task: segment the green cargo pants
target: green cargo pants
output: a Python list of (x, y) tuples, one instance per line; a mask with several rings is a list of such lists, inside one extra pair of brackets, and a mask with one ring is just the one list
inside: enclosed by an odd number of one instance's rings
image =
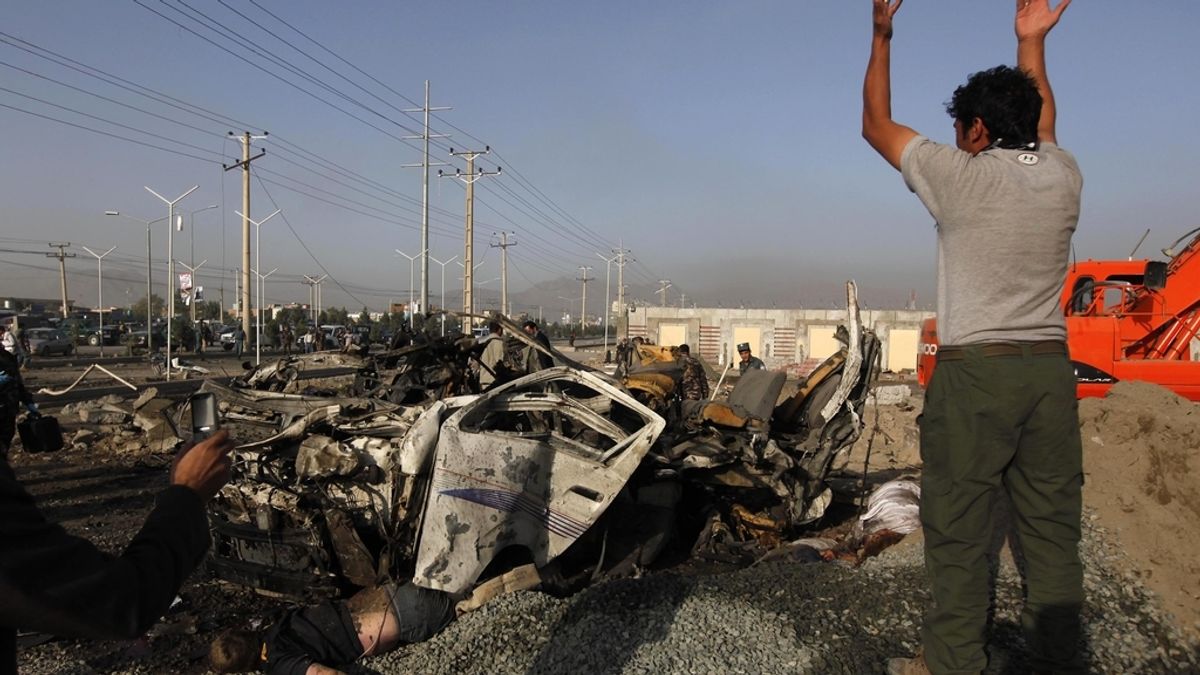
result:
[(961, 348), (962, 359), (939, 361), (926, 395), (924, 410), (919, 422), (923, 465), (921, 515), (925, 538), (925, 557), (935, 605), (926, 619), (923, 635), (926, 662), (933, 673), (979, 673), (986, 665), (985, 644), (990, 582), (986, 551), (993, 531), (992, 506), (1001, 486), (1011, 498), (1013, 523), (1026, 559), (1027, 595), (1021, 621), (1030, 648), (1030, 668), (1037, 672), (1071, 673), (1084, 671), (1079, 646), (1079, 614), (1082, 601), (1082, 567), (1078, 552), (1081, 529), (1082, 458), (1074, 374), (1066, 355), (1033, 355), (1026, 344), (1019, 356), (984, 356), (976, 345)]

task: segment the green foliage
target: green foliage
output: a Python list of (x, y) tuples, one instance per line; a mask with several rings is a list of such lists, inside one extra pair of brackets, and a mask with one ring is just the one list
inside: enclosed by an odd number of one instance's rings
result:
[[(130, 306), (130, 311), (135, 320), (144, 323), (146, 318), (146, 298), (144, 296)], [(165, 315), (165, 303), (163, 299), (156, 294), (151, 294), (151, 315), (157, 318)]]
[(172, 322), (171, 327), (172, 332), (171, 341), (173, 346), (179, 346), (187, 350), (191, 350), (195, 343), (195, 330), (189, 316), (185, 314), (181, 314), (176, 316)]
[(214, 321), (222, 321), (222, 309), (219, 301), (211, 300), (213, 301), (203, 301), (197, 304), (196, 311), (197, 320)]

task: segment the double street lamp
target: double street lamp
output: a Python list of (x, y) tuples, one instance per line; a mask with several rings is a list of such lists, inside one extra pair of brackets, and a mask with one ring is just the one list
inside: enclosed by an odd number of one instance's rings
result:
[(174, 289), (175, 279), (173, 249), (173, 233), (172, 224), (178, 229), (182, 229), (182, 219), (176, 222), (174, 205), (200, 187), (198, 185), (192, 187), (174, 200), (170, 200), (160, 195), (149, 187), (144, 186), (145, 189), (168, 205), (168, 280), (169, 310), (167, 323), (166, 356), (166, 380), (170, 381), (172, 365), (171, 347), (172, 333), (172, 325), (175, 314), (175, 298), (176, 294)]
[(243, 218), (255, 226), (255, 264), (252, 270), (256, 277), (258, 286), (257, 299), (258, 305), (255, 309), (257, 317), (255, 342), (256, 346), (256, 366), (260, 363), (261, 350), (260, 345), (262, 324), (261, 320), (262, 308), (262, 287), (264, 279), (276, 270), (261, 276), (261, 249), (260, 245), (261, 239), (261, 226), (282, 211), (278, 209), (260, 221), (256, 221), (236, 210), (235, 214)]
[(445, 268), (447, 264), (457, 261), (458, 256), (456, 255), (445, 261), (441, 261), (430, 255), (429, 259), (441, 266), (441, 336), (445, 336), (446, 319), (445, 306)]
[(103, 318), (102, 277), (102, 260), (114, 250), (116, 246), (111, 247), (102, 254), (98, 254), (88, 247), (84, 245), (82, 248), (97, 259), (98, 263), (98, 301), (97, 306), (99, 329), (99, 338), (100, 356), (104, 357), (104, 342), (105, 336)]
[[(414, 255), (410, 256), (399, 249), (395, 249), (396, 253), (410, 261), (410, 273), (409, 296), (408, 310), (409, 314), (409, 324), (410, 330), (415, 330), (415, 309), (413, 304), (414, 298), (414, 279), (415, 259), (422, 256), (428, 252), (428, 248)], [(427, 308), (422, 308), (423, 311)]]

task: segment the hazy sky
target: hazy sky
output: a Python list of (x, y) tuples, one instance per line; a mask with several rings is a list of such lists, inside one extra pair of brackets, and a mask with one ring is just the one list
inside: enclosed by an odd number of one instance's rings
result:
[[(299, 276), (327, 271), (342, 285), (325, 284), (325, 303), (378, 308), (409, 293), (409, 263), (392, 251), (418, 252), (421, 184), (419, 145), (397, 139), (419, 131), (420, 119), (400, 112), (420, 102), (428, 78), (434, 105), (454, 106), (433, 120), (436, 161), (451, 161), (446, 148), (494, 149), (479, 165), (505, 172), (476, 182), (477, 281), (495, 289), (500, 255), (487, 245), (499, 230), (513, 231), (510, 290), (516, 295), (538, 281), (579, 276), (578, 265), (591, 265), (589, 297), (602, 298), (605, 266), (595, 253), (624, 243), (639, 261), (626, 269), (635, 285), (669, 277), (691, 304), (828, 305), (842, 280), (856, 278), (866, 306), (898, 306), (914, 288), (923, 307), (933, 300), (935, 241), (931, 219), (903, 182), (860, 138), (861, 83), (870, 41), (869, 0), (702, 2), (319, 2), (315, 0), (138, 0), (6, 0), (0, 16), (0, 144), (0, 248), (43, 251), (48, 241), (71, 241), (80, 257), (69, 260), (71, 297), (90, 305), (95, 299), (95, 262), (78, 245), (119, 248), (106, 262), (105, 299), (121, 305), (144, 294), (145, 227), (101, 214), (109, 208), (147, 219), (166, 215), (166, 207), (142, 186), (172, 198), (199, 184), (179, 208), (222, 207), (195, 215), (195, 260), (208, 259), (201, 282), (215, 299), (220, 268), (239, 265), (241, 175), (220, 168), (241, 152), (226, 131), (269, 130), (253, 189), (252, 216), (284, 212), (262, 228), (264, 270), (280, 268), (267, 287), (268, 301), (305, 300)], [(1074, 243), (1079, 258), (1126, 256), (1146, 228), (1153, 230), (1140, 253), (1149, 255), (1194, 226), (1200, 150), (1192, 119), (1200, 108), (1194, 36), (1200, 5), (1182, 0), (1076, 0), (1050, 38), (1049, 69), (1059, 105), (1059, 142), (1077, 155), (1085, 176), (1083, 217)], [(895, 118), (938, 140), (952, 142), (952, 124), (942, 106), (968, 73), (1015, 59), (1010, 0), (908, 0), (899, 14), (893, 51)], [(463, 185), (432, 177), (433, 255), (444, 260), (462, 252)], [(54, 261), (30, 254), (0, 252), (0, 295), (58, 296)], [(29, 53), (19, 39), (128, 81), (205, 109), (197, 117)], [(186, 157), (17, 112), (14, 107), (191, 155)], [(161, 222), (153, 229), (156, 284), (165, 278), (166, 230)], [(281, 19), (408, 99), (399, 98), (283, 24)], [(190, 230), (176, 235), (176, 257), (188, 260)], [(244, 61), (170, 22), (168, 18), (237, 53)], [(429, 285), (436, 301), (442, 268), (434, 264)], [(458, 289), (459, 267), (447, 267), (447, 288)], [(359, 121), (299, 90), (298, 86), (352, 113)], [(236, 45), (212, 30), (242, 33)], [(303, 50), (305, 56), (263, 31), (267, 29)], [(273, 56), (300, 72), (290, 72), (266, 59)]]

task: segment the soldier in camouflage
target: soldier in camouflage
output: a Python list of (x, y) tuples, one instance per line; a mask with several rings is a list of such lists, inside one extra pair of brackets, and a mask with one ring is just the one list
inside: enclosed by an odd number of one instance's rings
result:
[(690, 347), (686, 344), (682, 344), (677, 347), (677, 358), (682, 368), (681, 395), (684, 400), (705, 400), (709, 398), (709, 387), (707, 377), (703, 367), (699, 360), (690, 355)]

